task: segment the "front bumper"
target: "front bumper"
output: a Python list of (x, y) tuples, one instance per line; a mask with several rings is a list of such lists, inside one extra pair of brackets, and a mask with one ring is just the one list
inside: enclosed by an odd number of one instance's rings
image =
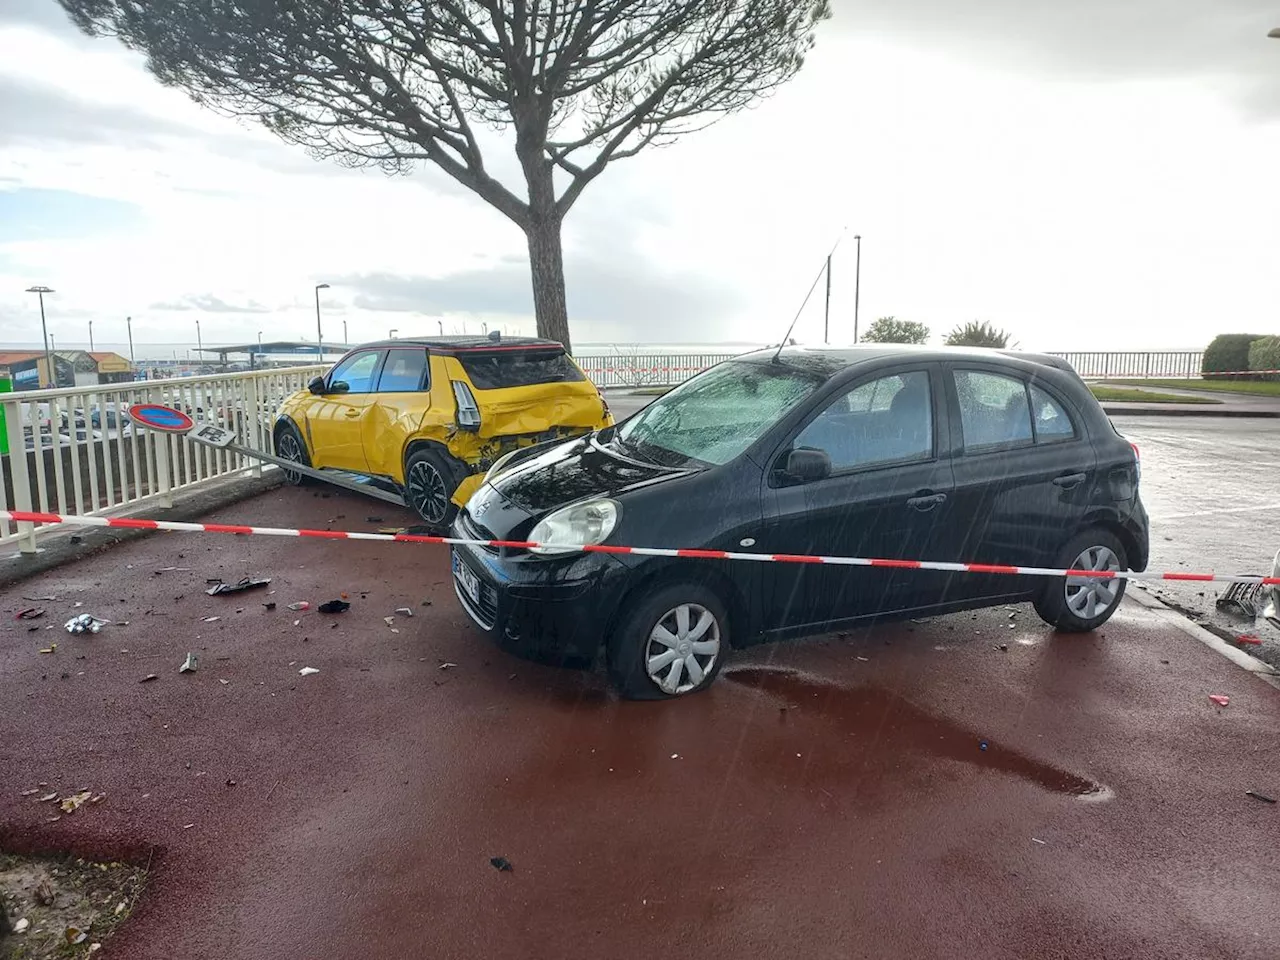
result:
[[(536, 557), (526, 554), (514, 556), (471, 545), (453, 545), (451, 552), (451, 574), (457, 599), (476, 627), (507, 650), (536, 659), (594, 661), (606, 638), (612, 616), (624, 593), (629, 570), (610, 555), (582, 554), (561, 558)], [(474, 577), (477, 589), (474, 597), (457, 569), (462, 564)], [(466, 537), (467, 533), (455, 529), (455, 536)]]

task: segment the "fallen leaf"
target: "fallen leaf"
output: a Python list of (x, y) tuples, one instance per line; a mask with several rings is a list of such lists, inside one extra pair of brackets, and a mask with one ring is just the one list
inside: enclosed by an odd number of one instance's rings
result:
[(89, 800), (92, 795), (90, 791), (82, 791), (61, 800), (59, 805), (64, 813), (71, 814), (75, 812), (79, 807)]

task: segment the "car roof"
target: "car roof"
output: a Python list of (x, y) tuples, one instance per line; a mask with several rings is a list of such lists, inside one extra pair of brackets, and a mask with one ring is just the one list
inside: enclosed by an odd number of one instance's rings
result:
[(350, 348), (350, 352), (391, 347), (423, 347), (435, 353), (451, 354), (457, 352), (536, 349), (547, 350), (553, 349), (563, 351), (563, 346), (558, 341), (526, 337), (503, 337), (499, 339), (491, 339), (486, 336), (462, 335), (455, 336), (386, 339), (357, 345)]
[(758, 363), (771, 362), (776, 355), (780, 363), (789, 363), (829, 376), (833, 376), (850, 367), (876, 360), (909, 359), (925, 361), (952, 361), (958, 359), (987, 360), (1016, 359), (1050, 367), (1076, 376), (1075, 370), (1065, 359), (1052, 355), (1005, 349), (948, 346), (936, 347), (902, 344), (871, 343), (847, 347), (830, 347), (786, 346), (779, 351), (776, 347), (750, 352), (734, 359)]

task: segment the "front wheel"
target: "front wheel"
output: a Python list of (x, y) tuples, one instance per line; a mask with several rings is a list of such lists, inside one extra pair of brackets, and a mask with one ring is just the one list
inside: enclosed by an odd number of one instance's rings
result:
[(684, 583), (667, 586), (629, 605), (620, 618), (608, 642), (607, 655), (610, 676), (616, 688), (625, 698), (644, 700), (668, 699), (704, 690), (713, 682), (729, 649), (728, 615), (723, 604), (715, 593), (700, 584)]
[(439, 534), (447, 533), (449, 527), (457, 513), (457, 506), (451, 501), (461, 479), (443, 455), (429, 449), (423, 449), (413, 453), (406, 462), (404, 491), (407, 505), (414, 509), (432, 532)]
[[(298, 432), (292, 425), (285, 425), (277, 432), (275, 440), (275, 450), (277, 457), (309, 467), (310, 461), (305, 444)], [(286, 483), (296, 486), (303, 485), (308, 478), (300, 472), (283, 468)]]
[[(1088, 577), (1056, 577), (1051, 580), (1034, 604), (1036, 611), (1046, 623), (1063, 632), (1088, 632), (1100, 627), (1115, 613), (1125, 592), (1127, 581), (1122, 578)], [(1107, 530), (1093, 529), (1074, 538), (1061, 550), (1057, 560), (1057, 568), (1097, 571), (1118, 571), (1127, 568), (1127, 556), (1123, 544)]]

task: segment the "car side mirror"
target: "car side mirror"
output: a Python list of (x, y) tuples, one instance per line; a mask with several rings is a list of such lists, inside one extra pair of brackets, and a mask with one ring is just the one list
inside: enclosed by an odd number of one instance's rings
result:
[(825, 451), (812, 448), (799, 448), (791, 450), (787, 457), (783, 472), (788, 479), (806, 483), (824, 479), (830, 476), (832, 468), (830, 457)]
[(324, 376), (317, 375), (308, 382), (308, 389), (311, 394), (318, 396), (324, 394), (325, 384)]

